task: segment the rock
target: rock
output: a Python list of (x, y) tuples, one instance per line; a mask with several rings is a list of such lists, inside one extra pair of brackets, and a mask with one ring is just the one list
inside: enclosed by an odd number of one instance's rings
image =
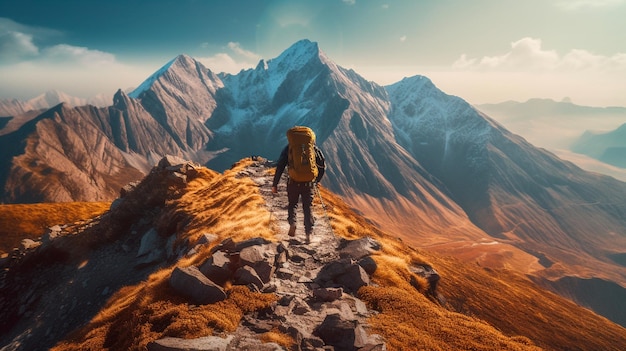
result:
[(185, 339), (168, 337), (151, 342), (147, 345), (147, 350), (150, 351), (226, 351), (234, 336), (230, 335), (225, 338), (214, 336), (203, 337), (195, 339)]
[(313, 297), (320, 301), (325, 302), (331, 302), (341, 298), (343, 294), (343, 289), (341, 288), (318, 288), (313, 290)]
[(158, 248), (160, 239), (156, 229), (152, 228), (142, 236), (140, 246), (137, 253), (136, 257), (140, 257)]
[(217, 302), (226, 299), (226, 294), (222, 288), (210, 280), (204, 275), (200, 271), (196, 266), (191, 266), (189, 267), (181, 268), (179, 267), (175, 268), (169, 280), (170, 285), (177, 293), (190, 299), (191, 302), (195, 304), (208, 304)]
[(168, 185), (173, 186), (184, 186), (187, 182), (187, 176), (184, 174), (177, 172), (173, 172), (168, 175), (167, 180)]
[(339, 284), (344, 287), (346, 291), (356, 293), (360, 287), (368, 285), (370, 281), (369, 277), (362, 267), (356, 264), (349, 266), (345, 273), (336, 278), (335, 281)]
[(261, 245), (270, 244), (271, 242), (261, 237), (256, 237), (240, 242), (241, 243), (236, 243), (234, 250), (235, 251), (241, 251), (245, 248), (247, 247)]
[(48, 228), (46, 232), (42, 237), (41, 240), (43, 244), (46, 244), (50, 242), (60, 236), (61, 236), (62, 232), (62, 227), (58, 225), (54, 225), (54, 226)]
[(348, 267), (353, 264), (351, 259), (344, 258), (339, 260), (333, 261), (327, 264), (319, 271), (315, 280), (323, 283), (326, 282), (331, 282), (337, 277), (345, 273)]
[(355, 260), (359, 260), (364, 257), (369, 255), (373, 252), (381, 249), (381, 245), (375, 240), (368, 237), (350, 241), (344, 241), (340, 247), (340, 257), (346, 257), (351, 258)]
[(140, 257), (138, 259), (135, 264), (135, 267), (139, 267), (148, 265), (163, 261), (164, 256), (164, 252), (163, 250), (159, 248), (155, 248), (147, 254)]
[[(178, 170), (183, 167), (181, 166), (187, 163), (187, 161), (177, 156), (169, 155), (165, 155), (159, 162), (157, 166), (160, 169), (166, 169), (171, 168), (168, 170), (174, 170), (178, 171)], [(176, 166), (180, 166), (177, 169)], [(169, 167), (174, 167), (172, 168)]]
[(357, 321), (349, 321), (341, 319), (340, 314), (330, 314), (332, 315), (327, 315), (323, 322), (315, 329), (314, 334), (322, 339), (325, 344), (333, 346), (336, 351), (348, 350), (351, 351), (355, 350), (355, 342), (357, 338)]
[(124, 198), (136, 188), (140, 183), (140, 181), (134, 181), (136, 182), (131, 182), (124, 186), (120, 189), (120, 198)]
[(196, 243), (196, 245), (204, 245), (213, 243), (215, 241), (219, 238), (218, 235), (211, 233), (206, 233), (202, 234)]
[(175, 246), (176, 240), (177, 238), (175, 234), (169, 237), (166, 244), (166, 256), (168, 260), (172, 259), (176, 257)]
[(33, 249), (39, 247), (42, 243), (38, 241), (35, 241), (31, 239), (25, 238), (27, 239), (23, 239), (20, 244), (20, 249), (24, 251)]
[(247, 285), (251, 284), (258, 288), (259, 290), (263, 288), (264, 283), (253, 268), (248, 266), (243, 266), (238, 269), (235, 273), (233, 279), (233, 285)]
[[(429, 285), (428, 294), (436, 294), (437, 285), (440, 279), (440, 275), (430, 265), (424, 264), (425, 265), (411, 266), (410, 265), (409, 270), (413, 273), (424, 278), (428, 281)], [(419, 285), (412, 279), (411, 283), (415, 288), (419, 289)]]
[(204, 275), (217, 284), (222, 285), (232, 276), (233, 270), (230, 259), (229, 254), (221, 251), (216, 251), (213, 255), (206, 260), (199, 268), (199, 269)]
[(251, 266), (256, 271), (258, 275), (264, 283), (268, 283), (273, 275), (275, 270), (276, 247), (273, 245), (256, 245), (252, 246), (249, 246), (242, 249), (239, 254), (239, 259), (240, 265), (244, 265)]
[(366, 256), (359, 260), (358, 263), (366, 272), (370, 275), (374, 274), (377, 268), (377, 264), (371, 256)]

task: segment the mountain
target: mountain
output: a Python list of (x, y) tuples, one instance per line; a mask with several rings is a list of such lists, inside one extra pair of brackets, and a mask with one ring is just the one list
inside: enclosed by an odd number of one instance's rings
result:
[[(441, 92), (425, 77), (412, 77), (386, 87), (367, 81), (353, 71), (337, 66), (312, 42), (303, 39), (284, 51), (281, 55), (235, 75), (214, 73), (187, 55), (178, 56), (146, 80), (129, 96), (118, 90), (112, 106), (106, 108), (57, 106), (32, 118), (12, 119), (0, 131), (0, 143), (10, 151), (0, 156), (2, 202), (75, 201), (114, 199), (121, 186), (146, 174), (161, 156), (167, 154), (188, 158), (222, 173), (243, 157), (259, 155), (275, 160), (286, 143), (285, 130), (296, 124), (309, 125), (316, 131), (319, 145), (326, 154), (328, 171), (322, 183), (375, 223), (413, 245), (453, 255), (489, 267), (508, 268), (543, 279), (547, 283), (570, 275), (579, 279), (597, 277), (626, 287), (626, 267), (613, 260), (626, 252), (626, 183), (584, 171), (525, 141), (461, 99)], [(609, 296), (603, 297), (619, 309), (620, 302)], [(575, 296), (582, 292), (572, 291), (567, 296)]]
[(0, 116), (11, 116), (24, 114), (29, 111), (47, 109), (52, 107), (61, 103), (65, 103), (71, 106), (82, 106), (87, 104), (99, 107), (104, 107), (110, 105), (111, 99), (104, 95), (100, 95), (87, 99), (75, 97), (60, 91), (52, 90), (25, 101), (21, 101), (16, 99), (0, 99)]
[(604, 133), (598, 133), (587, 131), (571, 146), (573, 151), (588, 155), (606, 163), (613, 165), (617, 167), (626, 168), (626, 123), (612, 131)]
[[(301, 230), (294, 239), (287, 236), (284, 189), (279, 196), (273, 196), (270, 189), (272, 163), (259, 158), (241, 160), (222, 174), (169, 156), (159, 161), (149, 174), (114, 201), (109, 211), (88, 221), (53, 228), (37, 242), (3, 261), (0, 307), (0, 348), (15, 350), (169, 350), (202, 349), (225, 350), (400, 350), (620, 350), (626, 347), (625, 329), (559, 296), (542, 289), (523, 276), (509, 270), (489, 269), (421, 249), (416, 249), (373, 225), (324, 187), (321, 191), (324, 204), (315, 201), (316, 224), (312, 243), (304, 244)], [(212, 301), (198, 301), (202, 291), (214, 293)]]
[(536, 146), (543, 147), (556, 154), (561, 158), (570, 161), (587, 170), (609, 175), (626, 182), (626, 170), (598, 158), (597, 152), (578, 152), (576, 145), (584, 134), (600, 134), (614, 130), (626, 122), (626, 107), (594, 107), (577, 105), (569, 101), (558, 102), (550, 99), (531, 99), (525, 102), (510, 101), (497, 104), (484, 104), (475, 106), (480, 110), (496, 120), (511, 131), (523, 137)]

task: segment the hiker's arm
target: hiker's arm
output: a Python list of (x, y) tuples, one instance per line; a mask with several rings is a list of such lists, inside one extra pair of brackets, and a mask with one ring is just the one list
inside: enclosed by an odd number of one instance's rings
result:
[(272, 185), (272, 190), (275, 194), (277, 191), (277, 187), (285, 167), (286, 167), (288, 161), (288, 157), (287, 153), (288, 151), (288, 147), (285, 147), (281, 153), (281, 154), (277, 162), (276, 170), (275, 173)]

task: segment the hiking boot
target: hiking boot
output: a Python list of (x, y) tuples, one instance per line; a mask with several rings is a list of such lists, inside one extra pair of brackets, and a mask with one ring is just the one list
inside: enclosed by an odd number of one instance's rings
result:
[(293, 237), (295, 236), (296, 226), (296, 224), (294, 223), (289, 225), (291, 226), (290, 227), (288, 232), (288, 236)]

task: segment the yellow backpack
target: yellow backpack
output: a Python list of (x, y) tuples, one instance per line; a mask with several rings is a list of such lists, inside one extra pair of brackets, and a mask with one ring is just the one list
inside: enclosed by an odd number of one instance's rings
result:
[(301, 126), (296, 126), (291, 128), (287, 131), (288, 147), (288, 173), (291, 180), (298, 182), (310, 182), (315, 180), (318, 175), (318, 170), (316, 162), (315, 143), (315, 133), (309, 127)]

